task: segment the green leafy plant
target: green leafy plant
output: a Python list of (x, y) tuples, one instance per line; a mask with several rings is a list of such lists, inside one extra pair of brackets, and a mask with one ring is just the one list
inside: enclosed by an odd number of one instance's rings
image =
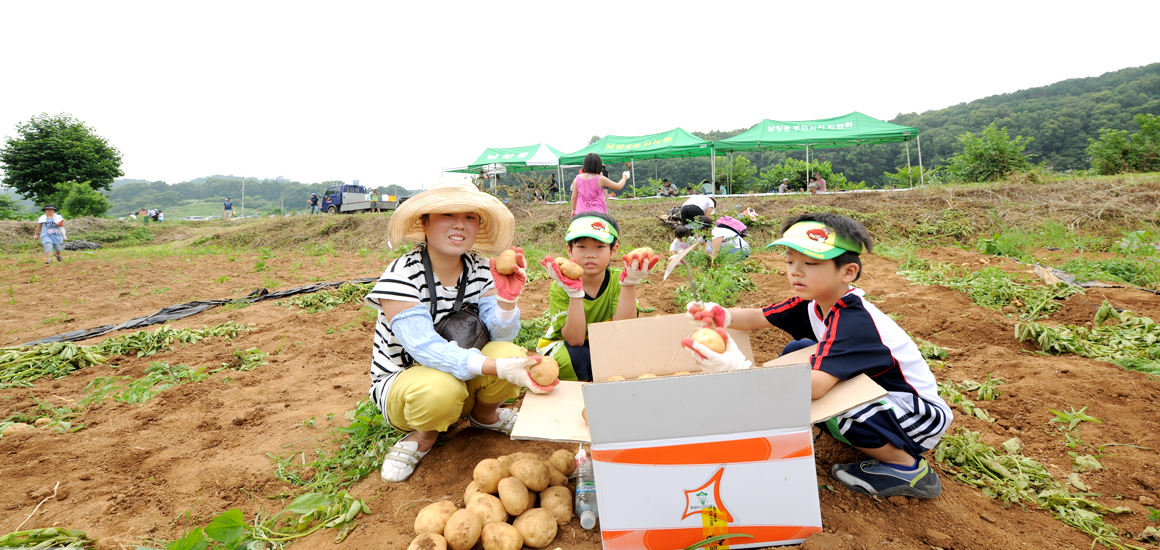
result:
[(0, 537), (0, 548), (41, 548), (64, 549), (83, 549), (93, 548), (97, 541), (88, 539), (84, 531), (53, 527), (9, 533)]
[(1160, 282), (1160, 263), (1149, 259), (1117, 258), (1102, 260), (1096, 260), (1075, 258), (1069, 261), (1059, 268), (1074, 275), (1079, 280), (1094, 280), (1119, 282), (1149, 288), (1155, 288)]
[(964, 150), (949, 159), (946, 169), (951, 177), (960, 181), (975, 182), (995, 181), (1017, 172), (1028, 171), (1034, 167), (1023, 153), (1025, 147), (1035, 139), (1031, 137), (1016, 136), (1013, 140), (1009, 135), (1006, 126), (999, 130), (993, 122), (977, 136), (969, 132), (961, 134), (957, 138)]
[(324, 290), (309, 294), (301, 294), (275, 303), (288, 308), (296, 307), (302, 309), (307, 313), (314, 313), (332, 309), (346, 303), (353, 303), (362, 302), (373, 287), (375, 283), (359, 284), (344, 283), (335, 290)]
[(540, 337), (544, 335), (553, 322), (548, 308), (541, 315), (528, 319), (520, 319), (520, 330), (513, 343), (518, 346), (528, 349), (537, 349)]
[(63, 342), (54, 342), (28, 347), (20, 346), (0, 348), (0, 389), (19, 387), (33, 387), (32, 381), (45, 376), (60, 378), (78, 369), (92, 365), (106, 363), (109, 357), (101, 353), (97, 346), (79, 346), (75, 344)]
[[(1079, 356), (1111, 362), (1125, 368), (1160, 376), (1160, 326), (1150, 318), (1138, 316), (1127, 310), (1119, 311), (1105, 301), (1097, 311), (1093, 319), (1092, 327), (1068, 325), (1048, 326), (1037, 323), (1015, 324), (1015, 336), (1020, 342), (1033, 341), (1044, 354), (1074, 354)], [(1105, 324), (1111, 321), (1115, 324)]]
[(1006, 504), (1032, 505), (1053, 513), (1055, 518), (1092, 537), (1094, 543), (1121, 550), (1144, 550), (1122, 541), (1118, 529), (1102, 520), (1105, 514), (1130, 513), (1127, 507), (1110, 509), (1083, 497), (1088, 495), (1072, 493), (1056, 480), (1043, 464), (1019, 453), (1022, 446), (1017, 440), (1003, 443), (1006, 453), (1000, 453), (994, 448), (982, 442), (979, 433), (961, 429), (954, 434), (945, 434), (934, 452), (935, 459), (957, 481), (977, 487), (988, 497), (1003, 500)]
[(903, 276), (919, 284), (930, 284), (944, 286), (967, 293), (975, 304), (995, 310), (1010, 307), (1017, 311), (1021, 319), (1031, 320), (1047, 316), (1062, 306), (1058, 301), (1072, 295), (1084, 293), (1082, 289), (1061, 283), (1050, 286), (1026, 284), (1014, 281), (1006, 272), (994, 267), (988, 267), (976, 272), (965, 271), (948, 264), (930, 264), (926, 269), (899, 271)]
[(1093, 170), (1102, 175), (1108, 175), (1126, 172), (1151, 172), (1160, 170), (1160, 116), (1143, 113), (1135, 115), (1135, 121), (1140, 129), (1136, 133), (1130, 134), (1125, 130), (1101, 128), (1098, 140), (1088, 138), (1089, 144), (1086, 151), (1091, 158)]

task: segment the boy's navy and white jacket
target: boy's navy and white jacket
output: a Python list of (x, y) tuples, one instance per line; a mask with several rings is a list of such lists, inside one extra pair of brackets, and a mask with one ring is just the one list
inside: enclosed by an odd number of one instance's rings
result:
[(885, 403), (873, 403), (847, 412), (836, 419), (844, 434), (851, 424), (889, 407), (900, 424), (915, 444), (927, 449), (933, 448), (950, 425), (953, 416), (949, 407), (939, 395), (936, 380), (914, 341), (894, 321), (865, 299), (862, 289), (852, 288), (827, 312), (822, 312), (816, 302), (795, 297), (763, 308), (763, 313), (768, 322), (790, 334), (794, 339), (809, 339), (820, 342), (810, 360), (811, 367), (844, 380), (865, 373), (888, 392)]

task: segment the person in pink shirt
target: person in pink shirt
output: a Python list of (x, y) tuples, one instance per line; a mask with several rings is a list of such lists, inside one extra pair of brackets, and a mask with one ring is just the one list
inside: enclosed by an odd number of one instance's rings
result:
[(608, 214), (604, 189), (619, 190), (624, 187), (630, 175), (627, 171), (623, 172), (619, 182), (615, 182), (600, 174), (603, 164), (599, 155), (595, 153), (590, 153), (585, 156), (581, 171), (575, 179), (572, 186), (571, 203), (574, 215), (583, 212), (595, 211)]
[(809, 182), (808, 189), (811, 193), (823, 192), (827, 192), (827, 185), (825, 180), (821, 177), (820, 173), (813, 173), (813, 181)]

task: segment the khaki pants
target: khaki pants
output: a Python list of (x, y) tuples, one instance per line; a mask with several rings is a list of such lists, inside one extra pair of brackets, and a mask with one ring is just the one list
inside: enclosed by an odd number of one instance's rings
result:
[[(446, 431), (450, 425), (471, 412), (477, 400), (486, 403), (500, 403), (518, 396), (521, 388), (495, 376), (479, 376), (467, 381), (462, 381), (443, 371), (420, 365), (415, 365), (396, 375), (388, 392), (386, 403), (386, 418), (391, 425), (403, 431)], [(528, 355), (526, 350), (510, 342), (497, 341), (486, 344), (481, 351), (485, 356), (493, 359)]]

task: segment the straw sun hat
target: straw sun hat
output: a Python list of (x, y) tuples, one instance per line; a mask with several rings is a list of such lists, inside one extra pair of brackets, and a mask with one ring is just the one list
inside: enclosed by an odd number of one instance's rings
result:
[(498, 198), (479, 190), (471, 183), (449, 182), (436, 184), (403, 202), (391, 216), (388, 231), (389, 244), (393, 247), (404, 241), (425, 242), (426, 238), (422, 228), (420, 217), (425, 214), (473, 212), (480, 216), (480, 226), (473, 249), (488, 254), (497, 254), (510, 247), (514, 237), (514, 216)]

